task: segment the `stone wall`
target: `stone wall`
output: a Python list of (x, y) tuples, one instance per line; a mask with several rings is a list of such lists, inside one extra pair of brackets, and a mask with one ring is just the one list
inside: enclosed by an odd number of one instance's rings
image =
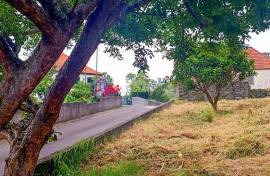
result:
[[(248, 98), (250, 93), (250, 86), (248, 82), (246, 81), (239, 81), (227, 87), (222, 96), (222, 98), (227, 99), (241, 99)], [(191, 90), (187, 92), (184, 90), (184, 86), (180, 83), (178, 86), (178, 94), (179, 98), (184, 99), (191, 101), (198, 100), (206, 100), (206, 95), (205, 97), (204, 93), (199, 90)], [(213, 87), (212, 90), (210, 87), (210, 93), (211, 95), (214, 91)]]
[(250, 86), (248, 82), (247, 81), (241, 82), (240, 81), (232, 85), (232, 91), (231, 89), (232, 99), (241, 99), (248, 98), (250, 93)]

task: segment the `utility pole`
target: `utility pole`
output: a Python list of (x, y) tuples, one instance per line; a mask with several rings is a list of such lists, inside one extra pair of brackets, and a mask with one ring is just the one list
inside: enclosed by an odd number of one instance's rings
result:
[(97, 45), (96, 54), (96, 81), (98, 78), (98, 47)]
[(98, 73), (97, 75), (98, 71), (97, 73), (98, 65), (98, 47), (97, 45), (96, 52), (96, 77), (95, 75), (96, 79), (94, 82), (93, 86), (94, 88), (93, 87), (94, 93), (94, 95), (97, 96), (97, 91), (96, 93), (97, 89), (96, 91), (97, 87), (97, 85)]

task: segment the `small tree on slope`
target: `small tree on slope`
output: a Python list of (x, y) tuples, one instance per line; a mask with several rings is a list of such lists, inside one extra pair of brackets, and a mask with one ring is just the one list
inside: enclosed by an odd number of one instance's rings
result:
[(217, 105), (219, 100), (222, 96), (225, 90), (231, 85), (236, 82), (244, 79), (255, 74), (253, 67), (253, 62), (245, 58), (245, 53), (241, 50), (236, 54), (232, 54), (230, 50), (227, 45), (221, 44), (216, 44), (212, 45), (208, 45), (209, 48), (200, 48), (193, 54), (184, 61), (176, 63), (174, 70), (174, 74), (176, 79), (184, 84), (184, 86), (187, 90), (192, 89), (196, 89), (202, 91), (206, 96), (209, 102), (215, 111), (217, 111)]

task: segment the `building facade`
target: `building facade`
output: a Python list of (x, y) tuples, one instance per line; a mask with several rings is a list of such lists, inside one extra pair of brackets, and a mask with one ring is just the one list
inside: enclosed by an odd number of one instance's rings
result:
[(248, 58), (254, 60), (254, 67), (257, 74), (253, 76), (248, 78), (248, 81), (250, 85), (251, 89), (266, 89), (270, 88), (270, 59), (268, 54), (262, 53), (251, 47), (250, 47), (246, 49), (247, 56)]
[[(95, 70), (87, 66), (85, 66), (83, 70), (79, 76), (78, 81), (82, 81), (87, 84), (93, 82), (96, 76), (98, 77), (102, 75), (102, 73), (98, 72)], [(68, 56), (66, 54), (62, 53), (54, 65), (55, 70), (58, 71), (60, 70), (68, 58)]]

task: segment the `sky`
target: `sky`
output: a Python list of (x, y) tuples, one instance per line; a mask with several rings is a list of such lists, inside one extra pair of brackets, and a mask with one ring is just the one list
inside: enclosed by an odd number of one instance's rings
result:
[[(98, 49), (98, 66), (97, 70), (100, 72), (107, 72), (113, 79), (115, 84), (119, 84), (122, 89), (123, 94), (126, 90), (126, 83), (125, 76), (129, 73), (137, 73), (138, 69), (132, 66), (133, 61), (134, 63), (134, 55), (132, 51), (121, 51), (122, 55), (123, 53), (124, 60), (118, 60), (112, 57), (110, 57), (108, 53), (104, 53), (104, 46), (100, 45)], [(163, 78), (172, 74), (173, 66), (173, 62), (162, 58), (162, 53), (155, 53), (155, 57), (148, 61), (149, 67), (148, 75), (152, 79)], [(257, 50), (261, 52), (270, 52), (270, 30), (259, 34), (251, 33), (251, 39), (245, 43), (249, 45), (249, 46), (253, 47)], [(96, 52), (90, 59), (87, 65), (92, 68), (96, 70)], [(65, 54), (69, 55), (71, 51), (69, 50), (65, 50)]]
[[(114, 84), (118, 85), (122, 88), (121, 92), (124, 93), (126, 92), (126, 80), (125, 78), (128, 73), (135, 73), (135, 75), (138, 71), (138, 68), (135, 68), (132, 64), (135, 60), (134, 56), (133, 51), (126, 51), (122, 50), (121, 52), (124, 58), (124, 60), (118, 60), (112, 57), (110, 57), (108, 53), (104, 53), (104, 47), (103, 45), (99, 45), (98, 50), (98, 66), (97, 70), (100, 72), (106, 72), (113, 78), (114, 82)], [(160, 53), (154, 53), (155, 57), (152, 59), (148, 60), (149, 68), (150, 69), (147, 73), (150, 78), (155, 80), (159, 78), (164, 78), (165, 76), (169, 76), (172, 74), (173, 66), (173, 62), (165, 59), (162, 59), (162, 54)], [(96, 70), (96, 53), (94, 53), (92, 57), (90, 59), (87, 65), (88, 66)], [(71, 51), (66, 49), (65, 54), (69, 55)]]
[(268, 31), (261, 33), (258, 35), (254, 33), (251, 33), (251, 38), (248, 42), (247, 40), (246, 43), (260, 52), (270, 52), (270, 32), (268, 29)]

